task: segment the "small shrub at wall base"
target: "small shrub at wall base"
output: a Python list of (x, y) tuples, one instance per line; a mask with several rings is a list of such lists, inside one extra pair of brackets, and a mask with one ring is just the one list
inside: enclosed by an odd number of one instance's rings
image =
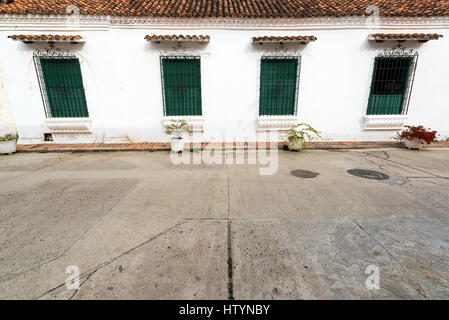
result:
[(406, 125), (403, 130), (397, 133), (396, 139), (404, 142), (405, 146), (410, 149), (421, 149), (422, 145), (425, 143), (429, 145), (431, 142), (436, 141), (437, 131), (429, 129), (427, 129), (421, 125), (416, 126), (412, 126)]
[(171, 151), (174, 152), (178, 152), (183, 151), (184, 144), (183, 139), (183, 135), (185, 134), (189, 134), (193, 133), (191, 128), (185, 120), (172, 120), (169, 124), (165, 126), (165, 132), (166, 134), (171, 135)]
[(172, 138), (176, 138), (180, 139), (182, 138), (184, 133), (188, 133), (191, 134), (192, 132), (191, 128), (185, 120), (172, 120), (169, 125), (165, 125), (165, 133), (172, 136)]
[(16, 152), (16, 147), (17, 135), (15, 134), (8, 134), (4, 136), (1, 136), (0, 139), (0, 154), (11, 154)]
[(0, 142), (12, 141), (16, 141), (17, 139), (17, 135), (15, 134), (8, 134), (4, 136), (0, 136)]
[(306, 141), (308, 141), (321, 137), (320, 132), (318, 131), (308, 124), (304, 123), (299, 123), (294, 125), (285, 133), (284, 140), (288, 145), (288, 149), (291, 151), (298, 151), (306, 147)]

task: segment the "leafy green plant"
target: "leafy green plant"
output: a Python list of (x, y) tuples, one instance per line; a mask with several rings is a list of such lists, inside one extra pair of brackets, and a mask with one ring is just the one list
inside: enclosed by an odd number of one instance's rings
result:
[(0, 142), (14, 141), (17, 140), (17, 135), (15, 134), (7, 134), (7, 135), (0, 137)]
[(315, 138), (319, 138), (321, 137), (320, 132), (313, 128), (313, 127), (306, 123), (299, 123), (294, 125), (287, 131), (286, 131), (284, 139), (287, 142), (294, 142), (295, 144), (299, 142), (300, 141), (304, 142), (308, 140), (309, 141)]
[(193, 133), (191, 128), (185, 120), (172, 120), (170, 124), (165, 126), (165, 133), (172, 136), (172, 138), (179, 139), (181, 139), (184, 133), (189, 133), (189, 134)]

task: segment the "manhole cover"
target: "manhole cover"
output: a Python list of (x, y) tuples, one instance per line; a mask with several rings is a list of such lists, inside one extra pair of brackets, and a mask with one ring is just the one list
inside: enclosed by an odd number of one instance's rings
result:
[(371, 170), (361, 169), (350, 169), (346, 171), (348, 172), (348, 173), (355, 176), (360, 177), (371, 179), (380, 180), (384, 180), (389, 179), (389, 176), (383, 173)]
[(304, 170), (294, 170), (290, 173), (294, 176), (304, 178), (314, 178), (320, 174), (315, 172)]

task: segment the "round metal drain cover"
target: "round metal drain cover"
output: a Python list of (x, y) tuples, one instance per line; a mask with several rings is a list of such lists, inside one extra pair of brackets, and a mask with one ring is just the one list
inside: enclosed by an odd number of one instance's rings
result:
[(318, 176), (320, 174), (315, 172), (304, 170), (294, 170), (290, 173), (294, 176), (304, 178), (314, 178)]
[(371, 170), (361, 169), (350, 169), (346, 171), (348, 172), (348, 173), (355, 176), (360, 177), (371, 179), (380, 180), (384, 180), (389, 179), (389, 176), (383, 173)]

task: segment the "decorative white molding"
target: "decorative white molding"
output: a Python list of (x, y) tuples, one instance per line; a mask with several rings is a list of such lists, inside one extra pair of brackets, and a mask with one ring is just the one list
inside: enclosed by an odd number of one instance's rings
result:
[(363, 118), (364, 126), (364, 130), (397, 130), (402, 128), (408, 119), (408, 115), (364, 115)]
[(258, 130), (264, 130), (269, 131), (271, 130), (282, 131), (290, 129), (294, 124), (298, 123), (298, 117), (296, 116), (259, 116), (257, 120), (257, 124)]
[[(279, 43), (279, 47), (274, 48), (265, 50), (261, 55), (261, 59), (263, 57), (295, 57), (299, 59), (299, 64), (297, 65), (300, 65), (301, 61), (300, 62), (301, 56), (301, 50), (297, 49), (291, 50), (293, 49), (287, 49), (281, 45)], [(299, 71), (298, 69), (298, 73), (299, 75)]]
[(377, 54), (379, 55), (377, 56), (384, 57), (394, 57), (413, 56), (417, 56), (419, 52), (413, 49), (406, 49), (408, 48), (399, 43), (395, 47), (391, 48), (385, 48)]
[(169, 125), (172, 120), (175, 121), (185, 120), (191, 128), (192, 128), (193, 132), (201, 132), (203, 131), (203, 127), (204, 119), (202, 116), (167, 116), (163, 117), (162, 122), (163, 126)]
[(172, 47), (171, 49), (167, 49), (161, 50), (160, 55), (160, 57), (172, 57), (176, 56), (191, 57), (201, 57), (202, 53), (198, 48), (187, 48), (183, 46), (181, 42), (177, 42), (177, 45)]
[(60, 15), (16, 15), (7, 14), (3, 15), (0, 15), (0, 30), (12, 30), (16, 31), (25, 30), (63, 31), (88, 30), (106, 30), (110, 29), (110, 17), (106, 16), (80, 16), (74, 20), (74, 16)]
[(48, 31), (59, 30), (79, 30), (84, 29), (95, 30), (115, 28), (168, 28), (172, 29), (189, 27), (201, 29), (205, 27), (221, 29), (252, 29), (256, 28), (273, 29), (320, 29), (342, 29), (365, 28), (369, 29), (420, 28), (447, 28), (449, 24), (449, 17), (445, 16), (439, 17), (379, 17), (379, 21), (373, 25), (371, 16), (343, 17), (339, 18), (331, 17), (305, 18), (278, 18), (262, 19), (228, 18), (181, 18), (159, 17), (122, 17), (100, 16), (79, 16), (79, 20), (74, 20), (72, 16), (62, 15), (26, 15), (6, 14), (0, 16), (0, 29), (13, 30), (34, 30), (44, 29)]
[(53, 133), (87, 133), (91, 132), (91, 118), (49, 118), (45, 120), (46, 127)]
[(305, 28), (310, 27), (315, 28), (320, 26), (331, 27), (344, 27), (346, 26), (372, 28), (377, 28), (383, 25), (395, 25), (399, 26), (406, 25), (443, 25), (447, 26), (449, 23), (449, 17), (380, 17), (378, 23), (373, 25), (371, 16), (358, 16), (356, 17), (343, 17), (339, 18), (331, 17), (301, 18), (271, 18), (267, 19), (259, 18), (182, 18), (160, 17), (111, 17), (111, 25), (147, 25), (162, 26), (166, 25), (171, 26), (186, 26), (201, 27), (199, 26), (242, 28), (265, 27), (298, 27)]

